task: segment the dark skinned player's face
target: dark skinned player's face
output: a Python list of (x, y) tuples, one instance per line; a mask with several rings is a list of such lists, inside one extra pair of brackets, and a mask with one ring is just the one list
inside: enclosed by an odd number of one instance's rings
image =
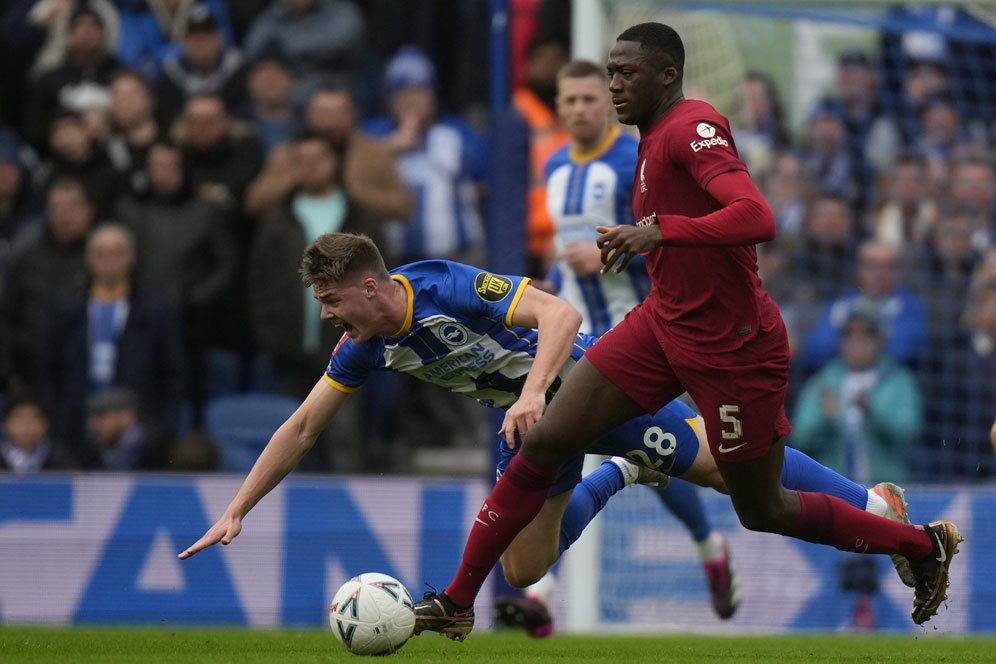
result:
[(626, 41), (616, 41), (609, 54), (607, 64), (607, 72), (612, 102), (621, 123), (641, 127), (651, 122), (665, 99), (667, 86), (676, 79), (677, 71), (674, 67), (662, 67), (645, 51), (641, 50), (641, 46), (638, 42)]

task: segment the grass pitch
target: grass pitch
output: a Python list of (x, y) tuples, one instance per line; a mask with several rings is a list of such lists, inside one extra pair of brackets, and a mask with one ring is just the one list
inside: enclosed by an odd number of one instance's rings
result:
[[(449, 664), (564, 662), (623, 662), (627, 664), (672, 662), (894, 662), (902, 664), (921, 662), (961, 664), (996, 661), (996, 639), (945, 637), (927, 632), (921, 635), (895, 636), (811, 635), (799, 636), (577, 636), (559, 635), (543, 640), (531, 639), (523, 634), (504, 632), (474, 635), (461, 644), (428, 633), (413, 639), (389, 662), (445, 662)], [(359, 659), (343, 649), (328, 631), (205, 630), (199, 629), (24, 628), (0, 627), (0, 662), (7, 664), (51, 663), (152, 664), (276, 663), (355, 662)]]

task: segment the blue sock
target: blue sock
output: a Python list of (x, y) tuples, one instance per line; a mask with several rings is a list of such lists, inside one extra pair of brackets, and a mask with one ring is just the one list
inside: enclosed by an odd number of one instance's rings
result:
[(856, 483), (814, 460), (799, 450), (785, 446), (784, 460), (781, 478), (783, 486), (788, 489), (822, 493), (840, 498), (856, 508), (864, 510), (867, 506), (868, 494), (866, 487)]
[(606, 460), (595, 470), (583, 478), (574, 488), (573, 494), (565, 510), (561, 523), (559, 553), (562, 554), (577, 540), (588, 523), (603, 509), (609, 498), (625, 486), (622, 472), (611, 460)]
[(672, 477), (666, 489), (655, 491), (661, 501), (686, 527), (695, 541), (700, 542), (704, 541), (711, 532), (711, 525), (707, 517), (696, 486), (688, 482)]

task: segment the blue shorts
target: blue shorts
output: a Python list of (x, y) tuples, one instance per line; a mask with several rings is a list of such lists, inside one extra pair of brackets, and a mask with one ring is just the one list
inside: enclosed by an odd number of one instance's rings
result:
[[(681, 401), (673, 401), (653, 415), (644, 415), (633, 419), (618, 427), (590, 447), (587, 453), (624, 457), (672, 476), (681, 476), (687, 472), (696, 458), (699, 446), (698, 439), (692, 425), (697, 413)], [(563, 466), (549, 495), (554, 496), (570, 490), (580, 481), (584, 459), (584, 454), (569, 461)], [(504, 437), (499, 438), (499, 460), (496, 471), (499, 478), (522, 444), (513, 449), (508, 447)]]

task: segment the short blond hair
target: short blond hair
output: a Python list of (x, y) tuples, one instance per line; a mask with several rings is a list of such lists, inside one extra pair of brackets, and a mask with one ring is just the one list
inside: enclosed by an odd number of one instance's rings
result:
[(307, 288), (313, 285), (340, 281), (347, 277), (363, 274), (369, 274), (382, 281), (390, 278), (382, 256), (376, 244), (366, 235), (350, 233), (328, 233), (320, 236), (305, 249), (299, 270), (303, 283)]
[(567, 78), (575, 79), (592, 77), (605, 78), (606, 71), (604, 66), (600, 66), (589, 60), (576, 59), (568, 62), (562, 66), (558, 72), (557, 77), (558, 81)]

